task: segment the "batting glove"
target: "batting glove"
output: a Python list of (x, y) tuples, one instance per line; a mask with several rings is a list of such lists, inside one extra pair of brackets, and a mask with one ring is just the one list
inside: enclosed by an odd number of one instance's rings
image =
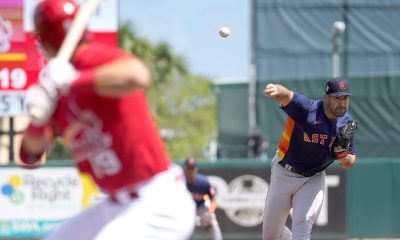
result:
[(56, 103), (58, 99), (57, 100), (57, 95), (54, 94), (54, 91), (49, 91), (42, 85), (33, 85), (26, 91), (25, 98), (25, 106), (27, 110), (28, 114), (31, 118), (31, 123), (35, 126), (42, 126), (47, 123), (54, 112)]
[(41, 73), (39, 83), (29, 88), (25, 96), (25, 105), (28, 113), (31, 118), (32, 125), (39, 126), (44, 125), (49, 121), (53, 114), (57, 104), (60, 95), (68, 94), (71, 83), (78, 77), (78, 73), (70, 63), (56, 58), (50, 60), (48, 64)]
[(54, 58), (49, 61), (47, 65), (44, 69), (40, 81), (40, 85), (52, 85), (51, 88), (53, 88), (51, 91), (55, 90), (57, 94), (68, 94), (70, 87), (71, 83), (78, 77), (78, 72), (72, 65), (72, 64), (67, 61), (62, 60), (57, 58)]

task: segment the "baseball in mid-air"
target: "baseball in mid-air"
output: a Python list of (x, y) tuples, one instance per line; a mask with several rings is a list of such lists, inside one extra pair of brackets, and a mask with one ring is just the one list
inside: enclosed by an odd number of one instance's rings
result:
[(230, 34), (230, 29), (228, 27), (224, 26), (220, 28), (219, 31), (220, 36), (226, 38), (224, 37), (228, 37)]

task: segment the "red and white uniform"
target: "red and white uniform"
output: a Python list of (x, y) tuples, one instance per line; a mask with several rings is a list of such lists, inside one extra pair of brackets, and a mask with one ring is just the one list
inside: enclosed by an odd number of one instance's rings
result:
[[(62, 136), (65, 143), (71, 150), (78, 169), (82, 172), (89, 173), (97, 184), (112, 196), (113, 201), (104, 201), (84, 211), (64, 224), (50, 235), (46, 240), (84, 240), (135, 239), (148, 240), (153, 239), (184, 240), (189, 238), (194, 228), (195, 206), (186, 188), (181, 169), (171, 165), (154, 121), (149, 109), (144, 91), (138, 90), (121, 97), (108, 97), (100, 96), (86, 86), (81, 88), (72, 88), (69, 94), (60, 98), (55, 112), (51, 121), (56, 136)], [(86, 70), (108, 62), (120, 57), (124, 57), (124, 53), (117, 49), (109, 46), (89, 44), (77, 52), (73, 60), (74, 66), (79, 70)]]
[[(111, 193), (121, 188), (130, 187), (137, 183), (148, 179), (152, 176), (168, 169), (169, 161), (165, 150), (147, 103), (144, 91), (138, 90), (119, 98), (98, 96), (94, 91), (89, 91), (85, 88), (72, 88), (70, 93), (60, 99), (54, 116), (56, 133), (62, 135), (66, 144), (70, 149), (80, 171), (90, 173), (97, 184), (103, 189)], [(124, 56), (123, 52), (110, 46), (91, 44), (78, 51), (73, 60), (74, 66), (79, 70), (89, 69)]]

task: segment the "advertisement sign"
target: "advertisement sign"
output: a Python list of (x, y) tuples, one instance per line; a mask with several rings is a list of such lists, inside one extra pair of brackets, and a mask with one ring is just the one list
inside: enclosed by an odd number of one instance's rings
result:
[(32, 170), (27, 170), (19, 168), (0, 168), (0, 237), (26, 237), (45, 236), (64, 221), (84, 209), (103, 200), (105, 197), (93, 183), (88, 175), (80, 175), (74, 167), (49, 167)]
[[(217, 193), (216, 200), (218, 208), (216, 214), (223, 233), (260, 233), (262, 226), (264, 205), (267, 192), (269, 187), (270, 171), (269, 167), (248, 168), (244, 167), (238, 168), (220, 168), (212, 169), (206, 168), (202, 169), (200, 165), (199, 172), (207, 175), (211, 183), (215, 188)], [(315, 224), (313, 231), (315, 233), (321, 232), (326, 233), (344, 233), (346, 230), (346, 207), (345, 203), (346, 175), (343, 170), (334, 168), (328, 168), (326, 178), (325, 196), (320, 215)], [(289, 216), (287, 226), (291, 227), (291, 217)]]
[[(33, 34), (34, 29), (33, 22), (33, 11), (39, 0), (2, 0), (0, 3), (0, 116), (17, 116), (26, 114), (21, 97), (23, 98), (25, 90), (31, 85), (36, 82), (39, 77), (41, 69), (46, 65), (47, 60), (41, 48), (39, 43)], [(94, 40), (103, 42), (108, 44), (117, 45), (118, 18), (117, 17), (117, 0), (104, 0), (100, 5), (92, 17), (89, 23), (88, 30), (91, 36)]]
[[(0, 238), (5, 237), (40, 237), (45, 236), (67, 219), (75, 215), (84, 209), (105, 199), (105, 195), (96, 187), (89, 176), (79, 174), (74, 167), (45, 167), (34, 170), (29, 170), (9, 167), (11, 168), (0, 168)], [(216, 201), (218, 207), (216, 213), (222, 231), (226, 236), (241, 234), (261, 235), (265, 198), (269, 187), (270, 167), (249, 167), (243, 166), (239, 167), (231, 166), (202, 168), (200, 164), (199, 172), (207, 175), (217, 192)], [(328, 168), (326, 179), (325, 199), (318, 219), (313, 228), (313, 233), (325, 233), (342, 234), (346, 233), (346, 172), (338, 168)], [(195, 234), (209, 233), (206, 229), (198, 227)], [(288, 217), (287, 226), (291, 227), (291, 216)]]

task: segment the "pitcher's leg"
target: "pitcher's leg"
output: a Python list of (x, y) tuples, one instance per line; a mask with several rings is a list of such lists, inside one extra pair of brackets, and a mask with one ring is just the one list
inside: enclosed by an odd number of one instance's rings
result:
[(311, 177), (310, 180), (305, 183), (293, 197), (293, 208), (292, 229), (293, 239), (300, 240), (309, 240), (311, 237), (312, 228), (319, 215), (321, 208), (324, 196), (325, 177), (325, 173), (320, 173), (322, 174)]
[(263, 228), (262, 230), (263, 240), (272, 240), (285, 239), (283, 235), (286, 235), (286, 239), (288, 239), (287, 234), (287, 229), (285, 232), (285, 225), (291, 206), (291, 193), (294, 186), (293, 182), (287, 177), (284, 169), (274, 161), (272, 166), (272, 170), (271, 179), (267, 195), (266, 200), (264, 211), (263, 222)]
[[(263, 235), (263, 240), (276, 240), (280, 239), (284, 232), (284, 227), (291, 207), (290, 198), (289, 196), (285, 197), (279, 195), (270, 191), (269, 190), (264, 210), (263, 225), (262, 233)], [(271, 185), (270, 188), (271, 191)]]

